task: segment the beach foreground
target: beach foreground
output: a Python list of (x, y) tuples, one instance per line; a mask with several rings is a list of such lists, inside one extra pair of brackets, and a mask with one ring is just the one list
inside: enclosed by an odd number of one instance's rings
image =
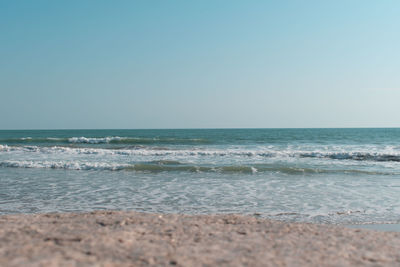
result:
[(0, 216), (0, 266), (138, 266), (143, 265), (214, 266), (228, 265), (233, 266), (358, 266), (400, 266), (400, 233), (365, 230), (326, 225), (287, 223), (248, 216), (234, 215), (200, 215), (196, 216), (171, 214), (167, 215), (132, 212), (112, 211), (98, 211), (89, 213), (59, 213), (32, 215), (8, 215)]

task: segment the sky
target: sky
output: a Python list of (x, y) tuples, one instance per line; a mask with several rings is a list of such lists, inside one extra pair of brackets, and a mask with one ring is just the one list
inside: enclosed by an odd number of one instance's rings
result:
[(43, 0), (27, 1), (0, 0), (0, 129), (102, 129), (111, 128), (126, 129), (149, 128), (264, 128), (351, 127), (400, 127), (400, 1), (345, 0), (329, 1), (219, 1), (167, 1), (163, 0), (135, 1), (72, 0), (66, 1)]

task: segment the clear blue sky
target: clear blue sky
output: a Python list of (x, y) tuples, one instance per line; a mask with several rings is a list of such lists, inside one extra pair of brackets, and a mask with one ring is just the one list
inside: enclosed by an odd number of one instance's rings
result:
[(24, 1), (2, 0), (0, 6), (0, 129), (87, 128), (182, 128), (269, 127), (400, 127), (400, 1), (367, 1), (363, 0), (327, 1), (113, 1), (52, 1)]

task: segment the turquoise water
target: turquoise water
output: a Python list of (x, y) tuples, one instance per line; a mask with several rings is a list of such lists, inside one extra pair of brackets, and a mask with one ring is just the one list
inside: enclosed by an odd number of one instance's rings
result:
[(169, 213), (235, 213), (250, 214), (288, 221), (315, 222), (341, 224), (400, 223), (400, 129), (201, 129), (195, 130), (94, 130), (0, 131), (0, 214), (77, 211), (86, 211), (100, 209), (114, 209)]

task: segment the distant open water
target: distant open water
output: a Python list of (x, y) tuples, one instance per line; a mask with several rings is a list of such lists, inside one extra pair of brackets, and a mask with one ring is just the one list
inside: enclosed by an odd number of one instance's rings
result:
[(400, 129), (229, 129), (189, 130), (68, 130), (0, 131), (0, 214), (78, 211), (102, 209), (136, 210), (149, 212), (202, 214), (207, 213), (241, 213), (288, 221), (312, 222), (337, 224), (400, 223)]

